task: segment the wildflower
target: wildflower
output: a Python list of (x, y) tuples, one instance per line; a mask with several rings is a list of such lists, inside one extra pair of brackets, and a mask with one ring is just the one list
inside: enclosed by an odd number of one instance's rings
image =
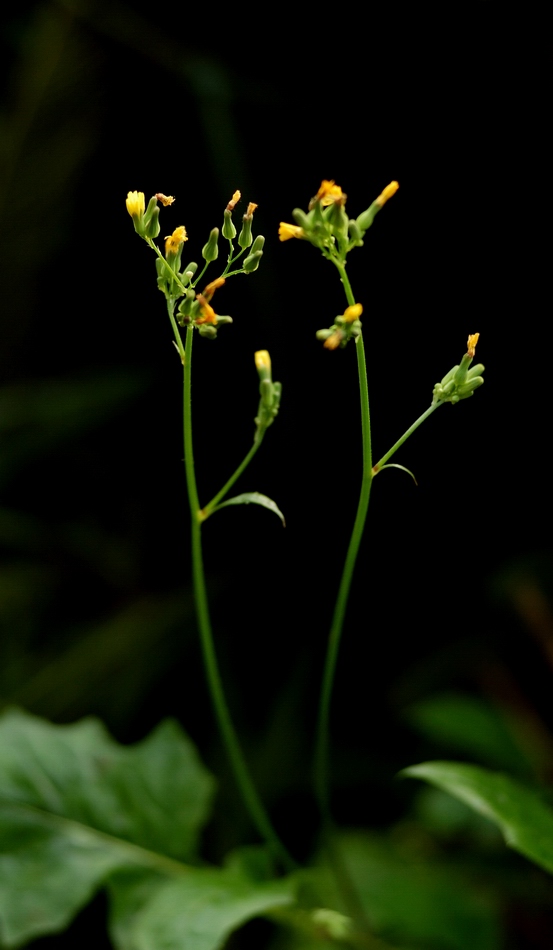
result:
[(280, 241), (285, 241), (294, 238), (302, 239), (305, 235), (304, 229), (296, 225), (281, 222), (279, 228), (279, 237)]
[(323, 206), (327, 206), (337, 202), (344, 203), (347, 197), (342, 191), (341, 187), (335, 184), (334, 180), (323, 180), (319, 189), (313, 201), (320, 201)]
[(391, 181), (383, 190), (379, 196), (375, 199), (375, 203), (381, 208), (396, 193), (399, 188), (399, 183), (396, 181)]
[(359, 303), (352, 305), (348, 306), (344, 312), (343, 318), (346, 323), (351, 323), (358, 319), (361, 315), (363, 311), (363, 306)]
[(225, 277), (219, 277), (211, 282), (204, 288), (203, 295), (204, 299), (208, 302), (212, 299), (213, 295), (217, 289), (225, 284)]
[(217, 315), (203, 294), (197, 294), (196, 299), (200, 305), (201, 316), (195, 322), (198, 326), (204, 324), (210, 324), (217, 325)]
[(341, 330), (337, 329), (324, 341), (324, 347), (330, 350), (334, 350), (339, 347), (342, 342), (344, 338), (344, 334)]
[(467, 343), (467, 356), (474, 358), (476, 345), (479, 339), (480, 333), (474, 333), (476, 334), (469, 335)]
[(258, 205), (256, 203), (250, 202), (248, 203), (246, 215), (249, 216), (253, 215), (253, 212), (257, 209)]
[(156, 193), (155, 198), (162, 203), (163, 206), (166, 207), (172, 205), (176, 199), (172, 196), (166, 196), (162, 193)]
[(237, 189), (233, 194), (233, 195), (230, 201), (228, 202), (226, 210), (232, 212), (237, 204), (241, 198), (241, 192)]
[(133, 191), (135, 192), (129, 192), (127, 196), (126, 203), (127, 210), (133, 219), (141, 219), (145, 212), (145, 195), (141, 192)]
[(165, 242), (165, 252), (166, 256), (169, 254), (177, 254), (181, 245), (188, 240), (186, 230), (184, 226), (179, 226), (174, 231), (172, 235), (166, 237)]

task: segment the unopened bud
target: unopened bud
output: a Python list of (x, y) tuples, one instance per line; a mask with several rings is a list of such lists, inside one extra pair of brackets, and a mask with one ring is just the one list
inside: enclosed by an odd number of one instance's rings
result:
[(210, 233), (208, 241), (202, 250), (202, 256), (204, 260), (209, 263), (217, 259), (219, 251), (218, 246), (219, 228), (214, 228)]
[(198, 327), (199, 332), (201, 336), (210, 339), (215, 339), (217, 336), (217, 330), (214, 326), (203, 324)]
[(247, 257), (245, 259), (243, 263), (242, 268), (245, 273), (252, 273), (258, 269), (261, 258), (263, 255), (263, 251), (259, 250), (253, 252)]
[(233, 240), (237, 234), (236, 229), (232, 220), (232, 211), (227, 208), (224, 212), (224, 221), (222, 229), (222, 234), (225, 239), (229, 240)]

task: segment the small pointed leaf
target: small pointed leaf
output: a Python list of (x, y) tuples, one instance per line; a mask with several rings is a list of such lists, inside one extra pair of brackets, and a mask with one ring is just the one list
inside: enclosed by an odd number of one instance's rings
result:
[(279, 517), (285, 527), (285, 519), (283, 514), (274, 501), (265, 495), (257, 492), (247, 492), (234, 497), (223, 502), (212, 509), (212, 513), (226, 506), (233, 505), (239, 505), (243, 504), (247, 505), (253, 503), (264, 507), (273, 512)]
[(418, 483), (413, 473), (409, 469), (402, 465), (397, 463), (386, 463), (378, 468), (376, 474), (380, 471), (389, 468), (393, 467), (403, 471), (410, 475), (416, 485), (418, 486)]

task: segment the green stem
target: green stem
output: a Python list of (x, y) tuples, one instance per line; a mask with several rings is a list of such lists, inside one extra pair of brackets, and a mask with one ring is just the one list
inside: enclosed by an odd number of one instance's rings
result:
[[(329, 734), (330, 706), (343, 624), (357, 556), (366, 520), (372, 483), (372, 459), (370, 418), (366, 361), (362, 333), (356, 341), (361, 413), (363, 463), (362, 482), (356, 515), (340, 583), (329, 636), (323, 676), (319, 708), (315, 756), (315, 789), (323, 818), (328, 824), (330, 817), (328, 782)], [(331, 259), (339, 271), (349, 306), (356, 303), (343, 262), (333, 257)]]
[(191, 374), (193, 327), (187, 328), (184, 368), (184, 404), (183, 408), (185, 467), (186, 478), (191, 515), (192, 553), (193, 577), (197, 615), (204, 661), (209, 688), (218, 724), (231, 764), (234, 774), (245, 804), (255, 826), (275, 856), (288, 871), (295, 867), (295, 863), (279, 839), (273, 828), (251, 779), (230, 715), (224, 693), (216, 656), (209, 612), (202, 553), (200, 509), (195, 474), (193, 452), (191, 403)]
[(155, 252), (158, 257), (163, 263), (166, 269), (179, 286), (183, 294), (186, 292), (186, 288), (176, 273), (171, 267), (155, 243), (151, 238), (146, 238), (146, 240), (149, 245)]
[(179, 353), (179, 355), (184, 367), (185, 357), (185, 349), (183, 345), (182, 338), (180, 333), (174, 316), (175, 300), (174, 298), (166, 298), (167, 310), (172, 327), (175, 339), (175, 343)]
[(418, 418), (394, 444), (390, 449), (374, 466), (373, 471), (373, 475), (377, 473), (382, 467), (427, 418), (444, 402), (436, 401)]
[(202, 510), (202, 520), (206, 520), (216, 506), (228, 492), (230, 489), (250, 463), (260, 446), (264, 435), (264, 430), (259, 439), (255, 441), (249, 451), (240, 464), (221, 489)]

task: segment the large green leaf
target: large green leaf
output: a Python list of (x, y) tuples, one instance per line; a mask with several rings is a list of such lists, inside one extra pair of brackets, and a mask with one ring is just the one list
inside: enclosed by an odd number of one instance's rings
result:
[(160, 725), (146, 740), (128, 748), (116, 744), (97, 720), (88, 719), (69, 726), (55, 726), (20, 711), (11, 711), (0, 718), (0, 837), (2, 844), (0, 862), (0, 932), (6, 946), (17, 946), (36, 935), (58, 930), (65, 925), (115, 868), (149, 868), (169, 874), (185, 874), (186, 868), (181, 862), (195, 856), (198, 834), (207, 818), (214, 782), (200, 762), (192, 745), (175, 723), (169, 721)]
[(490, 771), (476, 766), (451, 762), (436, 761), (424, 763), (405, 769), (400, 774), (407, 777), (420, 778), (448, 792), (497, 824), (501, 830), (508, 845), (553, 874), (553, 810), (544, 803), (536, 793), (504, 774)]
[(233, 930), (250, 919), (271, 910), (291, 903), (294, 898), (294, 885), (290, 878), (263, 883), (252, 880), (233, 868), (221, 869), (192, 868), (183, 876), (161, 884), (151, 877), (140, 882), (145, 903), (139, 908), (134, 887), (128, 887), (121, 878), (113, 888), (114, 894), (112, 925), (112, 936), (118, 950), (218, 950)]

